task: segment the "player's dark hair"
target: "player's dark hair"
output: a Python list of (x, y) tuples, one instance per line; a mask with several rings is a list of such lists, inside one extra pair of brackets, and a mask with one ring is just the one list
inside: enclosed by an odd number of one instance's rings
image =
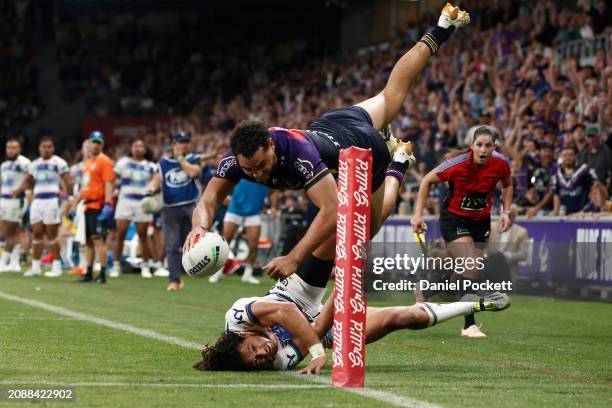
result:
[(244, 341), (245, 337), (233, 332), (226, 332), (218, 339), (214, 346), (205, 345), (202, 351), (202, 360), (194, 364), (193, 368), (200, 371), (244, 371), (253, 370), (253, 367), (242, 361), (238, 349), (240, 345)]
[(6, 144), (11, 143), (11, 142), (18, 143), (20, 147), (23, 147), (22, 144), (21, 140), (17, 137), (11, 136), (13, 137), (9, 137), (6, 141)]
[(54, 141), (52, 137), (49, 135), (44, 135), (46, 136), (42, 136), (39, 141), (39, 146), (43, 143), (49, 141), (54, 145)]
[(486, 135), (490, 136), (492, 139), (494, 144), (500, 139), (500, 135), (498, 130), (495, 127), (487, 125), (481, 125), (476, 128), (472, 134), (470, 142), (470, 146), (460, 149), (452, 149), (445, 155), (443, 160), (448, 160), (455, 157), (470, 151), (471, 147), (470, 147), (479, 136)]
[(242, 155), (247, 158), (251, 158), (260, 147), (263, 147), (264, 151), (268, 149), (270, 137), (267, 129), (260, 121), (243, 121), (237, 125), (231, 137), (230, 145), (231, 151), (237, 155)]

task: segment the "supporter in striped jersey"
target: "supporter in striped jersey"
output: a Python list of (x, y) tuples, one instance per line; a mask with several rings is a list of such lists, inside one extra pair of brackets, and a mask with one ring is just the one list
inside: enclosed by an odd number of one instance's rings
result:
[(123, 251), (123, 244), (130, 222), (134, 222), (136, 225), (143, 262), (141, 269), (141, 276), (145, 278), (151, 278), (152, 276), (149, 266), (150, 251), (147, 238), (147, 227), (153, 219), (153, 215), (144, 213), (140, 207), (140, 203), (147, 193), (147, 187), (157, 169), (157, 165), (145, 159), (146, 149), (143, 141), (137, 140), (132, 144), (130, 156), (120, 159), (116, 164), (114, 170), (120, 185), (120, 189), (115, 218), (117, 225), (117, 233), (114, 251), (114, 259), (110, 277), (118, 277), (121, 271), (120, 264)]
[(25, 194), (21, 194), (14, 198), (13, 191), (20, 187), (27, 176), (31, 161), (25, 157), (21, 155), (22, 146), (19, 140), (15, 138), (11, 138), (6, 143), (6, 155), (7, 159), (0, 167), (0, 216), (2, 231), (6, 244), (5, 249), (0, 260), (0, 272), (20, 272), (21, 268), (19, 260), (20, 254), (20, 247), (18, 243), (19, 234), (18, 232), (27, 204)]
[(40, 260), (43, 248), (43, 240), (46, 236), (48, 249), (53, 256), (52, 271), (45, 273), (46, 277), (58, 277), (62, 275), (60, 252), (57, 236), (61, 220), (62, 211), (60, 207), (61, 197), (65, 197), (72, 192), (72, 183), (67, 162), (54, 154), (55, 148), (52, 138), (48, 137), (42, 137), (39, 146), (40, 157), (32, 162), (29, 168), (29, 174), (20, 187), (12, 193), (14, 197), (18, 197), (26, 190), (33, 187), (33, 199), (30, 210), (30, 223), (32, 227), (33, 237), (32, 268), (23, 275), (28, 277), (41, 275)]

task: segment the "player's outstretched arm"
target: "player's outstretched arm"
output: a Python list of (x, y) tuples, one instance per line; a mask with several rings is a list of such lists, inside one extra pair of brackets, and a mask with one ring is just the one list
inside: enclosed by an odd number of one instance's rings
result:
[(332, 175), (328, 174), (307, 191), (308, 196), (319, 209), (318, 213), (304, 236), (292, 250), (285, 256), (272, 259), (263, 269), (269, 276), (275, 279), (281, 279), (289, 276), (295, 272), (299, 263), (309, 254), (326, 241), (334, 234), (336, 226), (337, 208), (337, 188), (336, 183)]
[(309, 352), (312, 357), (311, 363), (299, 373), (315, 374), (319, 374), (321, 369), (325, 364), (327, 360), (327, 356), (319, 339), (313, 328), (295, 304), (288, 302), (274, 302), (258, 301), (252, 304), (251, 311), (261, 326), (272, 326), (277, 324), (283, 327), (293, 334), (293, 340), (305, 357)]
[(469, 23), (469, 14), (447, 3), (443, 9), (437, 25), (432, 28), (420, 41), (398, 60), (393, 68), (385, 87), (379, 94), (357, 105), (365, 109), (369, 114), (372, 120), (374, 128), (381, 130), (390, 123), (400, 110), (408, 93), (409, 87), (426, 65), (429, 59), (451, 35), (455, 29)]
[(183, 251), (187, 250), (192, 246), (197, 235), (205, 233), (209, 230), (212, 225), (214, 219), (214, 215), (224, 200), (231, 192), (235, 184), (228, 180), (216, 177), (213, 177), (209, 182), (192, 215), (192, 230), (188, 235), (183, 246)]

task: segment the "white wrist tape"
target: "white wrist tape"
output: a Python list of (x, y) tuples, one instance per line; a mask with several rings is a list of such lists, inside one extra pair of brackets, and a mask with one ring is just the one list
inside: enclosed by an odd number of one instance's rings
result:
[(315, 359), (326, 355), (322, 343), (317, 343), (309, 348), (309, 352), (313, 360), (314, 359)]

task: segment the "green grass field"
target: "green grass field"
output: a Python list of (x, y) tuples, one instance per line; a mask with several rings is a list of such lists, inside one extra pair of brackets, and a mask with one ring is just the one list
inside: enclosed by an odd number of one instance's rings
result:
[[(424, 331), (400, 331), (367, 348), (366, 392), (359, 394), (332, 388), (313, 379), (270, 372), (249, 373), (197, 372), (190, 367), (200, 356), (190, 343), (213, 342), (223, 329), (223, 314), (237, 297), (266, 294), (267, 285), (249, 286), (229, 278), (214, 286), (201, 279), (187, 279), (185, 291), (167, 294), (163, 278), (144, 280), (136, 276), (123, 276), (104, 286), (72, 283), (72, 277), (27, 279), (17, 274), (0, 273), (0, 388), (75, 386), (77, 400), (68, 406), (108, 407), (159, 406), (297, 406), (320, 407), (353, 406), (385, 406), (389, 403), (372, 398), (385, 394), (383, 400), (406, 406), (433, 404), (446, 407), (612, 406), (612, 307), (605, 303), (574, 302), (516, 296), (510, 309), (501, 313), (477, 315), (489, 337), (485, 340), (466, 340), (458, 335), (462, 320), (458, 319)], [(182, 339), (185, 344), (178, 345), (63, 315), (6, 298), (6, 294), (59, 307), (91, 316)], [(332, 371), (329, 367), (320, 378), (329, 380)]]

